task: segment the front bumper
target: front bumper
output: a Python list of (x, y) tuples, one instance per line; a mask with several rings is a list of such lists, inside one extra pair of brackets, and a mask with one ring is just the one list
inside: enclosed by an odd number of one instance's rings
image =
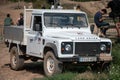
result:
[[(89, 63), (94, 62), (102, 62), (100, 61), (107, 62), (112, 61), (112, 56), (108, 54), (101, 54), (98, 56), (91, 56), (93, 57), (89, 56), (84, 57), (86, 56), (76, 56), (69, 58), (59, 58), (60, 61), (65, 62), (81, 62), (79, 63), (84, 62), (88, 63), (89, 61)], [(81, 59), (82, 59), (82, 60), (81, 61)]]
[(112, 56), (108, 54), (101, 53), (99, 57), (98, 56), (99, 60), (100, 61), (112, 61)]

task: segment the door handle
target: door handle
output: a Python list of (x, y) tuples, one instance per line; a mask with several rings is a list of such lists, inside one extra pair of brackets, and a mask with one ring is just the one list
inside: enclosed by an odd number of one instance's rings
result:
[(34, 39), (30, 39), (30, 42), (34, 41), (32, 40)]

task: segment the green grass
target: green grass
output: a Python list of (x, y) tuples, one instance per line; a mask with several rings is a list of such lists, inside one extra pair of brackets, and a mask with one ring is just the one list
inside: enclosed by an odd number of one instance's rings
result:
[(116, 80), (120, 79), (120, 44), (117, 44), (117, 43), (113, 45), (113, 49), (112, 53), (113, 59), (111, 66), (110, 73), (109, 71), (109, 76), (110, 80)]
[(39, 78), (35, 78), (32, 80), (104, 80), (108, 79), (108, 76), (106, 76), (106, 73), (99, 73), (88, 71), (86, 71), (82, 73), (75, 72), (77, 73), (71, 72), (67, 72), (60, 74), (55, 75), (50, 77)]
[(35, 80), (73, 80), (78, 73), (66, 72), (68, 73), (58, 74), (60, 75), (55, 75), (51, 77), (46, 77), (41, 79), (39, 78), (32, 79)]
[(120, 79), (120, 65), (114, 64), (111, 65), (111, 71), (110, 69), (109, 75), (108, 75), (110, 80), (116, 80)]

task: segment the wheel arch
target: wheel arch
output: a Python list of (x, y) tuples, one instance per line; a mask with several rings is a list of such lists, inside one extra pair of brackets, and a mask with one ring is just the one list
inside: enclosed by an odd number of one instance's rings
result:
[(17, 47), (17, 44), (13, 43), (9, 43), (9, 53), (11, 51), (12, 47), (15, 47), (13, 46)]
[(46, 52), (52, 50), (50, 51), (54, 51), (53, 52), (56, 58), (57, 56), (58, 58), (58, 54), (57, 50), (58, 52), (57, 47), (56, 45), (51, 43), (47, 43), (45, 47), (44, 46), (44, 51), (43, 52), (45, 56)]
[(15, 47), (17, 48), (19, 55), (24, 55), (26, 52), (26, 46), (21, 45), (14, 43), (9, 43), (9, 53), (11, 51), (12, 47), (16, 46)]

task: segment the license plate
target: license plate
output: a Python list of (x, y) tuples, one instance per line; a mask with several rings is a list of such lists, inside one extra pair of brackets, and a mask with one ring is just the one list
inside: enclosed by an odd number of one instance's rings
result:
[(97, 58), (95, 57), (80, 57), (79, 60), (81, 62), (92, 62), (97, 61)]

